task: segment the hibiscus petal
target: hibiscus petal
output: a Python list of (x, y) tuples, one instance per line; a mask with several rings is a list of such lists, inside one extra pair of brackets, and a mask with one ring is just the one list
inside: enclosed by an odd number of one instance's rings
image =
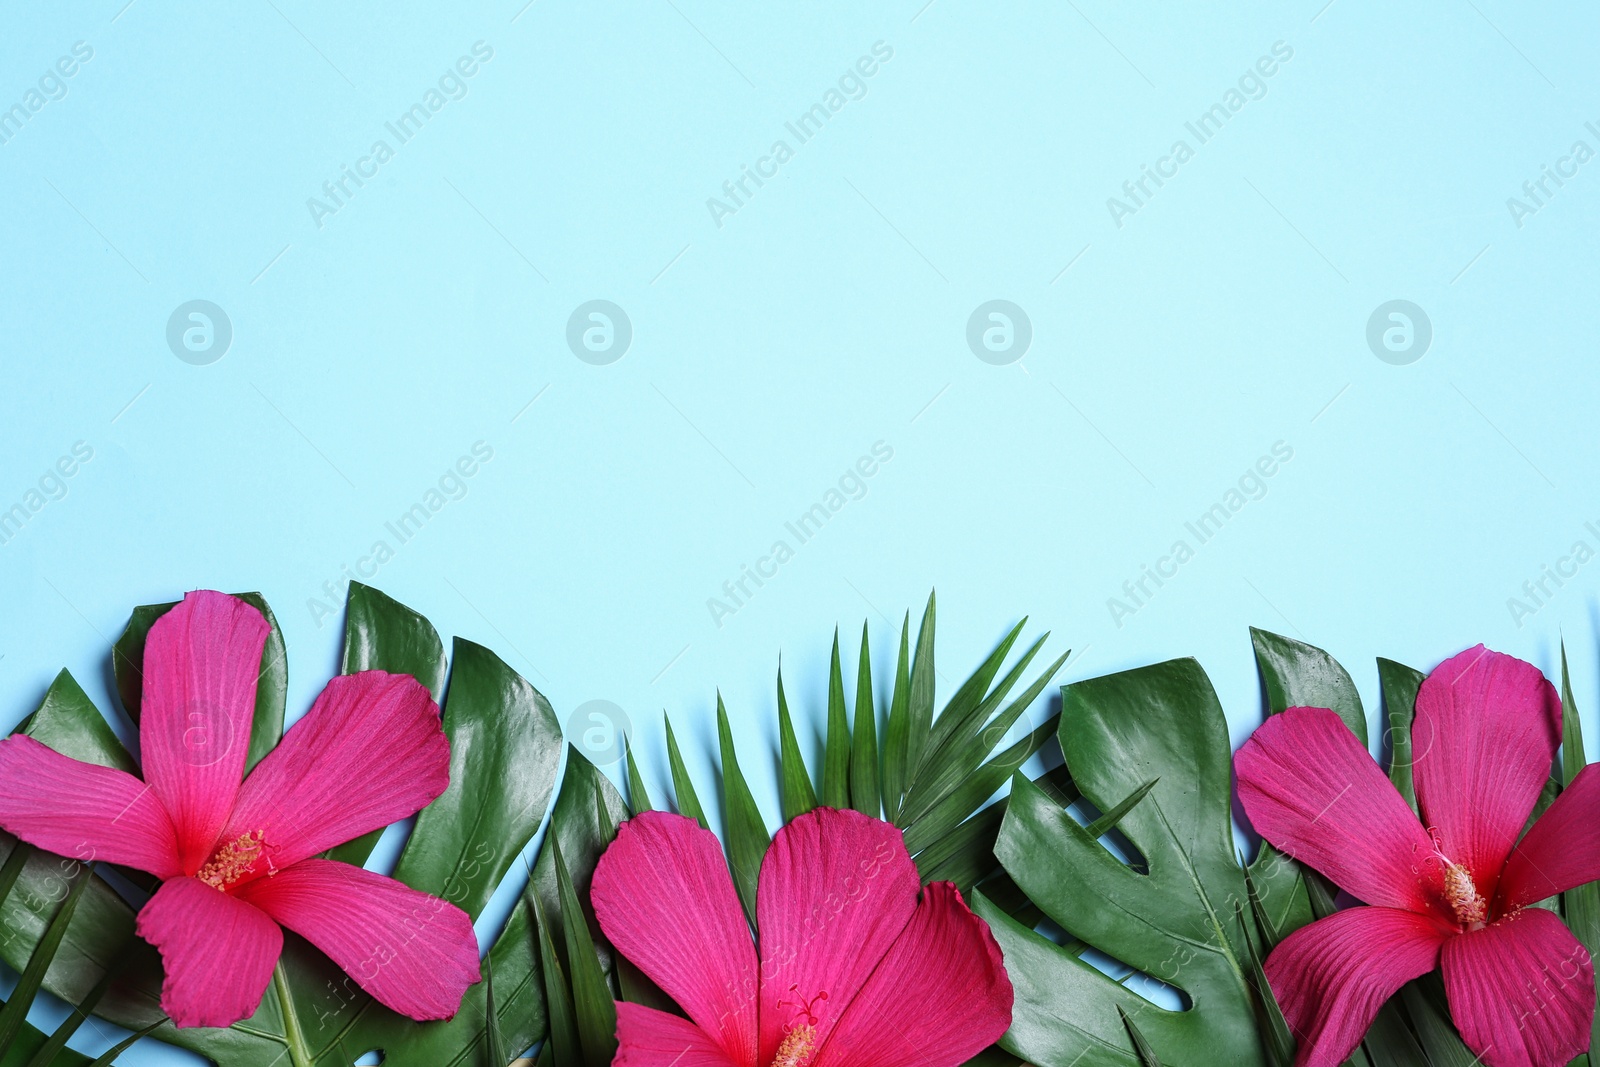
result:
[(0, 742), (0, 827), (16, 836), (50, 852), (87, 861), (102, 861), (125, 865), (166, 878), (180, 874), (175, 833), (167, 812), (145, 783), (121, 770), (81, 762), (59, 753), (28, 736), (14, 735)]
[(439, 710), (424, 686), (411, 676), (369, 671), (332, 678), (310, 710), (252, 772), (240, 791), (237, 806), (222, 839), (229, 842), (246, 833), (261, 832), (267, 849), (254, 874), (267, 873), (266, 858), (277, 868), (283, 868), (415, 813), (443, 793), (449, 782), (449, 744), (442, 731)]
[(897, 827), (859, 812), (818, 808), (791, 821), (776, 834), (763, 862), (759, 878), (757, 926), (760, 932), (760, 1064), (771, 1062), (789, 1024), (813, 1018), (818, 1048), (905, 926), (916, 908), (921, 882)]
[(1530, 664), (1479, 645), (1444, 662), (1427, 677), (1418, 693), (1412, 743), (1416, 792), (1424, 820), (1437, 834), (1443, 855), (1468, 869), (1480, 893), (1492, 899), (1500, 873), (1547, 779), (1561, 735), (1561, 704), (1553, 686)]
[(249, 746), (263, 648), (270, 629), (259, 610), (239, 599), (211, 591), (196, 591), (159, 618), (149, 631), (144, 656), (140, 746), (145, 779), (169, 813), (177, 836), (181, 869), (195, 874), (209, 856), (234, 806)]
[(1005, 971), (1001, 953), (986, 924), (972, 914), (951, 882), (929, 884), (909, 923), (861, 991), (844, 1012), (830, 1038), (813, 1061), (813, 1067), (957, 1067), (1000, 1038), (1012, 1022), (1013, 990)]
[(613, 945), (666, 993), (741, 1066), (757, 1062), (757, 966), (755, 949), (717, 837), (691, 819), (662, 812), (645, 812), (623, 823), (617, 836), (597, 864), (591, 887), (591, 901), (603, 932)]
[(241, 886), (237, 895), (314, 944), (380, 1003), (417, 1021), (448, 1019), (458, 1012), (466, 988), (480, 979), (478, 947), (470, 918), (455, 906), (372, 871), (339, 862), (313, 859)]
[(1443, 947), (1442, 964), (1451, 1015), (1467, 1045), (1490, 1067), (1559, 1067), (1589, 1047), (1591, 1020), (1597, 998), (1592, 963), (1586, 949), (1552, 911), (1530, 907), (1479, 930), (1453, 938)]
[(694, 1024), (678, 1016), (632, 1003), (620, 1002), (616, 1005), (618, 1018), (617, 1030), (618, 1048), (612, 1067), (749, 1067), (733, 1064), (717, 1041)]
[(1264, 965), (1268, 981), (1297, 1040), (1296, 1067), (1336, 1067), (1347, 1058), (1366, 1033), (1384, 1002), (1408, 981), (1435, 969), (1441, 945), (1452, 933), (1445, 923), (1431, 917), (1386, 907), (1352, 907), (1298, 929), (1275, 948)]
[(1321, 871), (1338, 885), (1366, 903), (1422, 911), (1434, 906), (1440, 874), (1439, 865), (1432, 860), (1433, 845), (1417, 818), (1363, 746), (1335, 712), (1327, 709), (1296, 707), (1270, 717), (1243, 745), (1234, 759), (1240, 800), (1254, 828), (1275, 847)]
[(1538, 819), (1514, 849), (1501, 876), (1499, 890), (1502, 910), (1528, 904), (1600, 878), (1600, 765), (1585, 766), (1556, 800)]
[(178, 1028), (199, 1026), (224, 1027), (251, 1016), (257, 1010), (282, 949), (282, 931), (273, 920), (257, 908), (193, 878), (179, 877), (165, 881), (138, 914), (136, 932), (159, 949), (165, 971), (160, 1004)]

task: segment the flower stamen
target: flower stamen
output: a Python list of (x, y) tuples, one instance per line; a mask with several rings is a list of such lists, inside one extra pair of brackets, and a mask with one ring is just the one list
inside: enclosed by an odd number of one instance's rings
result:
[(798, 1006), (796, 1017), (798, 1021), (785, 1028), (784, 1037), (777, 1050), (770, 1067), (806, 1067), (815, 1052), (817, 1015), (815, 1010), (818, 1001), (826, 1001), (828, 997), (827, 991), (821, 991), (808, 1000), (798, 996), (798, 984), (791, 986), (789, 992), (797, 994), (795, 1002)]
[(1478, 891), (1469, 871), (1461, 865), (1445, 861), (1443, 884), (1444, 895), (1454, 912), (1458, 922), (1470, 929), (1481, 929), (1486, 925), (1488, 910), (1487, 902)]
[(778, 1048), (771, 1067), (804, 1067), (810, 1060), (814, 1051), (815, 1027), (809, 1023), (801, 1023), (790, 1028)]
[(195, 875), (199, 880), (219, 890), (224, 890), (249, 872), (261, 857), (265, 848), (264, 831), (248, 831), (216, 850), (208, 861)]

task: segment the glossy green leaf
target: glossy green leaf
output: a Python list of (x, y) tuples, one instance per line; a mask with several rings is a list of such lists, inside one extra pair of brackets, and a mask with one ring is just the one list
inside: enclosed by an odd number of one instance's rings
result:
[(26, 1024), (26, 1017), (42, 987), (46, 971), (53, 961), (79, 903), (92, 882), (88, 870), (80, 870), (71, 889), (50, 922), (32, 954), (9, 998), (0, 1010), (0, 1053), (8, 1053)]
[(777, 683), (777, 690), (780, 748), (780, 791), (783, 819), (787, 822), (815, 808), (818, 802), (795, 733), (786, 698), (780, 666)]
[(850, 807), (850, 751), (851, 739), (842, 674), (838, 627), (834, 632), (829, 671), (828, 690), (828, 707), (821, 794), (821, 804), (837, 809)]
[(756, 922), (757, 881), (762, 860), (772, 839), (739, 766), (726, 710), (719, 692), (717, 699), (717, 714), (722, 774), (722, 787), (728, 856), (734, 883), (751, 924)]
[(456, 639), (442, 721), (450, 743), (450, 784), (446, 791), (418, 815), (415, 828), (398, 861), (394, 876), (410, 886), (451, 901), (475, 919), (539, 826), (551, 798), (562, 745), (559, 723), (544, 696), (487, 648), (460, 638)]
[(85, 692), (68, 671), (62, 670), (49, 687), (38, 709), (20, 724), (16, 731), (31, 737), (56, 751), (81, 761), (114, 768), (136, 775), (140, 772), (137, 764)]
[(906, 771), (904, 788), (909, 788), (927, 750), (931, 739), (934, 714), (936, 674), (935, 661), (936, 597), (931, 592), (919, 629), (916, 651), (912, 664), (907, 706), (906, 751)]
[(933, 724), (924, 764), (952, 741), (958, 744), (965, 738), (975, 735), (1049, 635), (1042, 635), (1005, 680), (991, 692), (990, 687), (1027, 622), (1025, 617), (1018, 622), (990, 655), (957, 690)]
[(1379, 657), (1377, 663), (1385, 711), (1385, 736), (1389, 743), (1390, 756), (1389, 775), (1391, 781), (1414, 812), (1418, 810), (1413, 778), (1413, 756), (1411, 738), (1411, 728), (1415, 713), (1416, 696), (1425, 677), (1422, 673), (1397, 662)]
[[(914, 858), (922, 882), (952, 881), (963, 894), (995, 872), (998, 866), (993, 849), (1009, 800), (1003, 796), (995, 803), (983, 808), (917, 853)], [(1034, 782), (1064, 806), (1077, 799), (1078, 794), (1065, 767), (1056, 767)], [(986, 889), (993, 894), (994, 885), (985, 882)]]
[[(963, 728), (952, 736), (952, 743), (923, 765), (905, 803), (896, 825), (909, 826), (932, 810), (969, 780), (1037, 698), (1065, 662), (1069, 653), (1063, 653), (1025, 690), (993, 720), (976, 722), (970, 730)], [(1041, 638), (1018, 666), (1019, 674), (1045, 639)]]
[(965, 820), (996, 793), (1026, 761), (1034, 755), (1057, 731), (1060, 716), (1052, 716), (1031, 733), (996, 755), (964, 779), (954, 790), (916, 821), (905, 827), (904, 834), (907, 849), (914, 855), (942, 837)]
[[(349, 583), (341, 673), (348, 674), (368, 670), (383, 670), (391, 673), (412, 675), (428, 689), (436, 703), (442, 703), (447, 667), (443, 644), (436, 630), (425, 617), (378, 590), (358, 582)], [(360, 866), (366, 862), (384, 830), (380, 828), (327, 852), (327, 858)]]
[(77, 1061), (71, 1060), (76, 1053), (65, 1052), (67, 1042), (73, 1037), (90, 1015), (94, 1012), (123, 967), (115, 966), (110, 968), (90, 992), (74, 1008), (33, 1054), (25, 1067), (65, 1067), (66, 1062), (86, 1062), (88, 1057), (82, 1057)]
[(1120, 829), (1149, 866), (1143, 875), (1114, 856), (1038, 786), (1016, 781), (995, 850), (1004, 868), (1035, 904), (1068, 933), (1134, 968), (1182, 989), (1193, 1007), (1177, 1013), (1157, 1007), (1009, 917), (980, 894), (975, 908), (989, 921), (1005, 955), (1017, 995), (1013, 1024), (1001, 1046), (1032, 1064), (1139, 1067), (1140, 1060), (1117, 1008), (1134, 1015), (1151, 1046), (1167, 1061), (1226, 1063), (1247, 1067), (1264, 1064), (1239, 907), (1248, 901), (1243, 875), (1233, 856), (1231, 820), (1231, 755), (1224, 716), (1206, 675), (1193, 660), (1180, 660), (1069, 685), (1064, 692), (1059, 738), (1069, 771), (1088, 802), (1107, 812), (1152, 780), (1156, 783), (1122, 819)]
[(1142, 1033), (1122, 1006), (1118, 1005), (1117, 1010), (1124, 1024), (1142, 1067), (1162, 1067), (1161, 1061), (1144, 1037)]
[(636, 763), (630, 738), (626, 752), (626, 769), (628, 785), (628, 805), (633, 815), (652, 810), (652, 804), (646, 787)]
[(486, 1010), (485, 1036), (486, 1050), (489, 1062), (494, 1067), (502, 1067), (510, 1061), (504, 1045), (504, 1039), (499, 1023), (499, 1017), (494, 995), (492, 955), (485, 958), (483, 965), (483, 980)]
[(1252, 627), (1250, 632), (1258, 668), (1261, 673), (1269, 714), (1276, 714), (1291, 706), (1323, 707), (1335, 711), (1365, 747), (1368, 737), (1367, 721), (1358, 692), (1348, 672), (1328, 653), (1309, 644)]
[[(530, 893), (526, 899), (536, 915), (541, 963), (550, 1022), (549, 1037), (545, 1050), (551, 1067), (583, 1067), (583, 1058), (577, 1031), (577, 1024), (568, 981), (555, 949), (546, 911), (537, 894)], [(542, 1055), (540, 1063), (546, 1062), (546, 1057)]]
[(441, 700), (445, 685), (447, 665), (443, 643), (436, 630), (425, 617), (376, 589), (358, 582), (349, 585), (341, 673), (346, 674), (375, 669), (413, 676), (427, 688), (437, 703)]
[(884, 817), (892, 822), (898, 815), (909, 773), (908, 755), (910, 682), (909, 612), (903, 621), (893, 686), (885, 729), (880, 777)]
[(1408, 1024), (1400, 1002), (1391, 1000), (1380, 1009), (1362, 1045), (1374, 1067), (1430, 1067), (1429, 1059)]
[[(629, 817), (627, 806), (608, 778), (574, 747), (567, 746), (567, 764), (545, 838), (533, 870), (532, 885), (539, 898), (546, 921), (557, 944), (565, 945), (568, 915), (563, 907), (552, 845), (558, 845), (578, 897), (586, 902), (596, 863), (615, 836), (617, 824)], [(604, 967), (611, 968), (611, 952), (590, 912), (585, 912), (591, 938)]]
[(88, 1056), (54, 1043), (54, 1035), (47, 1036), (33, 1026), (25, 1024), (14, 1040), (9, 1051), (0, 1056), (0, 1067), (86, 1067), (92, 1062)]
[[(1247, 978), (1254, 993), (1257, 1018), (1268, 1064), (1272, 1067), (1291, 1067), (1294, 1061), (1295, 1043), (1293, 1035), (1272, 991), (1264, 970), (1262, 954), (1252, 937), (1247, 936), (1241, 940), (1248, 959)], [(1243, 909), (1235, 905), (1236, 920), (1241, 927), (1245, 925)], [(1248, 890), (1249, 876), (1248, 868), (1244, 870)], [(1258, 922), (1262, 916), (1258, 910), (1255, 918)], [(1146, 1057), (1141, 1051), (1141, 1061)]]
[(562, 856), (559, 842), (552, 842), (551, 847), (562, 913), (568, 971), (579, 1043), (586, 1067), (609, 1067), (617, 1047), (615, 1036), (617, 1021), (614, 999), (596, 954), (583, 908), (579, 901)]
[(879, 776), (880, 762), (877, 741), (877, 714), (873, 691), (870, 652), (867, 627), (864, 622), (859, 654), (852, 739), (852, 757), (850, 763), (850, 789), (851, 807), (875, 818), (881, 817), (882, 811)]
[[(287, 686), (287, 655), (280, 627), (271, 609), (259, 592), (233, 594), (258, 609), (269, 624), (270, 630), (262, 655), (262, 666), (257, 685), (257, 699), (246, 769), (251, 768), (276, 745), (283, 732)], [(150, 627), (177, 603), (169, 603), (136, 607), (128, 624), (113, 646), (113, 672), (122, 704), (132, 721), (138, 722), (142, 699), (144, 650)]]
[(1399, 999), (1414, 1027), (1416, 1036), (1432, 1067), (1479, 1067), (1481, 1059), (1467, 1047), (1450, 1021), (1442, 983), (1438, 974), (1434, 973), (1409, 983), (1400, 990)]
[(664, 716), (670, 770), (675, 792), (678, 813), (694, 819), (704, 828), (710, 828), (703, 809), (681, 755), (669, 717)]

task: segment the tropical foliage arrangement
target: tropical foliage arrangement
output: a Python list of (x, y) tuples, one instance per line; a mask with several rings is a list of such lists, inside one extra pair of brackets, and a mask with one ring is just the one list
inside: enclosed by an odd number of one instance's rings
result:
[[(544, 1067), (1012, 1067), (1333, 1067), (1588, 1067), (1596, 1017), (1592, 953), (1600, 932), (1600, 775), (1588, 770), (1563, 652), (1560, 694), (1533, 666), (1477, 646), (1424, 673), (1379, 659), (1387, 768), (1368, 755), (1368, 717), (1348, 672), (1319, 648), (1252, 630), (1268, 719), (1234, 755), (1219, 700), (1197, 662), (1183, 659), (1065, 685), (1047, 719), (1006, 745), (1067, 658), (1034, 668), (1048, 634), (1022, 646), (1019, 623), (941, 705), (935, 700), (935, 603), (902, 627), (886, 678), (863, 634), (852, 672), (834, 634), (821, 744), (797, 734), (780, 671), (775, 692), (782, 825), (769, 827), (743, 774), (727, 710), (718, 698), (717, 835), (667, 721), (670, 804), (656, 804), (631, 749), (616, 784), (563, 739), (549, 702), (489, 649), (457, 637), (450, 654), (426, 618), (374, 589), (350, 585), (341, 672), (287, 732), (285, 641), (262, 597), (204, 592), (134, 610), (111, 662), (122, 709), (139, 733), (138, 759), (66, 671), (0, 750), (0, 957), (18, 978), (0, 1013), (0, 1067), (106, 1065), (141, 1038), (169, 1042), (228, 1067), (333, 1067), (376, 1051), (390, 1067), (502, 1067), (530, 1054)], [(519, 861), (542, 824), (546, 832), (510, 916), (482, 954), (472, 926), (503, 882), (525, 880)], [(91, 1014), (130, 1032), (95, 1061), (67, 1046)], [(417, 813), (391, 876), (363, 868), (384, 829)], [(48, 1034), (27, 1020), (42, 991), (73, 1009)], [(1265, 839), (1248, 862), (1236, 844), (1235, 816)]]

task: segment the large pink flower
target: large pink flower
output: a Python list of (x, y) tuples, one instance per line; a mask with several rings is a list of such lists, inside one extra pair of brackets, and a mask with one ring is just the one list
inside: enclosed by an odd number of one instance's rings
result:
[(1240, 797), (1251, 822), (1267, 841), (1321, 872), (1368, 906), (1345, 909), (1294, 932), (1269, 955), (1266, 974), (1299, 1041), (1298, 1067), (1332, 1067), (1350, 1055), (1387, 999), (1408, 981), (1441, 966), (1451, 1015), (1465, 1042), (1491, 1067), (1557, 1067), (1588, 1048), (1596, 995), (1590, 955), (1554, 912), (1529, 905), (1600, 876), (1600, 772), (1586, 768), (1523, 836), (1561, 737), (1561, 704), (1552, 686), (1531, 664), (1477, 646), (1442, 663), (1420, 686), (1413, 729), (1414, 775), (1421, 822), (1334, 711), (1294, 707), (1267, 720), (1235, 758)]
[(480, 978), (477, 945), (469, 917), (455, 906), (363, 868), (316, 858), (323, 851), (418, 811), (446, 789), (450, 754), (436, 705), (414, 677), (371, 671), (335, 678), (272, 752), (243, 780), (262, 653), (270, 628), (259, 611), (235, 597), (206, 591), (191, 593), (150, 628), (145, 655), (140, 740), (144, 781), (117, 769), (79, 762), (20, 734), (0, 741), (0, 826), (24, 840), (61, 855), (134, 867), (163, 880), (138, 917), (137, 932), (160, 949), (165, 968), (161, 1005), (177, 1026), (227, 1026), (255, 1013), (282, 949), (281, 923), (316, 945), (380, 1002), (417, 1020), (450, 1018), (458, 1009), (466, 987)]
[(689, 818), (647, 812), (626, 822), (596, 868), (590, 895), (601, 927), (613, 944), (683, 1008), (689, 1019), (630, 1003), (618, 1003), (618, 1067), (956, 1067), (999, 1038), (1010, 1024), (1013, 994), (997, 944), (949, 882), (922, 886), (897, 828), (857, 812), (819, 808), (788, 823), (775, 837), (760, 870), (757, 911), (761, 964), (716, 837)]

